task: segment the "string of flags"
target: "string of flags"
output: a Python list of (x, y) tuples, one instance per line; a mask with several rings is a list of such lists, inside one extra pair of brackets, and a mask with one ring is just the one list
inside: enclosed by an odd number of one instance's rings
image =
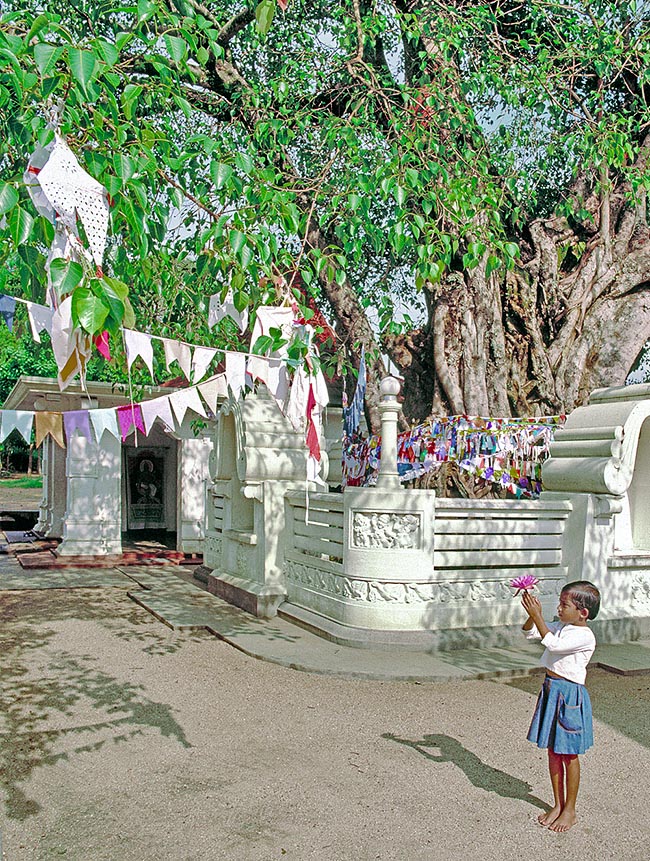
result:
[[(58, 413), (0, 410), (0, 443), (15, 429), (29, 442), (34, 427), (37, 446), (49, 435), (62, 447), (76, 432), (99, 442), (106, 431), (124, 440), (133, 429), (146, 435), (157, 417), (169, 428), (181, 423), (188, 408), (206, 418), (205, 404), (215, 414), (217, 397), (231, 392), (236, 399), (257, 381), (262, 381), (296, 430), (304, 432), (308, 454), (308, 473), (317, 478), (320, 468), (320, 441), (322, 437), (322, 413), (329, 399), (323, 373), (314, 367), (317, 350), (313, 343), (313, 328), (299, 317), (296, 305), (258, 308), (250, 345), (276, 327), (282, 331), (284, 345), (267, 357), (188, 343), (125, 328), (121, 329), (129, 379), (134, 362), (141, 359), (155, 383), (153, 340), (162, 340), (167, 370), (175, 361), (192, 387), (166, 396), (139, 403), (107, 410), (87, 410)], [(51, 142), (37, 147), (28, 160), (24, 181), (36, 210), (54, 225), (54, 235), (45, 266), (47, 277), (46, 306), (0, 293), (0, 315), (12, 331), (17, 301), (26, 305), (32, 336), (39, 343), (43, 330), (49, 334), (58, 370), (59, 387), (64, 390), (78, 374), (85, 388), (85, 370), (93, 345), (107, 361), (111, 361), (111, 343), (107, 330), (91, 338), (72, 322), (72, 296), (60, 297), (52, 280), (52, 263), (58, 259), (78, 263), (85, 274), (104, 279), (102, 267), (108, 232), (110, 201), (106, 188), (83, 169), (59, 132), (60, 104), (50, 109)], [(208, 322), (210, 329), (226, 316), (233, 318), (242, 332), (248, 328), (248, 310), (237, 310), (231, 290), (222, 301), (219, 293), (209, 297)], [(287, 363), (290, 342), (299, 337), (309, 345), (304, 367), (299, 367), (291, 379)], [(225, 372), (202, 384), (215, 358), (224, 356)]]
[(168, 430), (174, 430), (182, 424), (188, 409), (204, 418), (217, 414), (218, 398), (228, 396), (228, 385), (225, 374), (220, 374), (199, 385), (138, 403), (129, 403), (119, 407), (74, 410), (63, 412), (32, 410), (0, 410), (0, 443), (15, 429), (30, 444), (33, 430), (37, 448), (48, 435), (60, 446), (64, 448), (76, 432), (90, 441), (100, 442), (105, 432), (124, 442), (134, 429), (146, 436), (158, 418)]
[[(537, 497), (541, 491), (541, 466), (548, 456), (555, 431), (562, 426), (566, 418), (562, 415), (537, 418), (488, 418), (463, 415), (442, 418), (424, 423), (407, 432), (398, 435), (398, 470), (401, 482), (410, 481), (440, 467), (443, 463), (452, 462), (457, 464), (461, 470), (487, 483), (499, 485), (517, 497)], [(379, 436), (365, 437), (357, 431), (343, 436), (343, 486), (371, 486), (376, 483), (381, 456), (381, 440)]]

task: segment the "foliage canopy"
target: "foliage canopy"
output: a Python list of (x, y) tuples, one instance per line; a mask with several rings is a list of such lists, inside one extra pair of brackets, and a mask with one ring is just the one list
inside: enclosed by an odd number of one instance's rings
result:
[[(238, 308), (270, 303), (292, 291), (309, 317), (319, 305), (337, 322), (338, 353), (381, 344), (408, 374), (427, 338), (435, 340), (436, 309), (481, 292), (488, 303), (497, 289), (504, 344), (490, 347), (495, 367), (508, 354), (508, 296), (522, 289), (515, 274), (530, 287), (539, 332), (522, 359), (520, 392), (507, 371), (500, 390), (472, 399), (467, 357), (452, 358), (450, 342), (464, 337), (460, 321), (447, 318), (443, 357), (458, 380), (456, 390), (432, 357), (417, 372), (432, 379), (433, 389), (414, 384), (413, 393), (428, 408), (556, 409), (570, 407), (579, 396), (538, 381), (540, 364), (557, 339), (574, 301), (560, 284), (584, 263), (597, 236), (605, 249), (625, 211), (641, 211), (650, 182), (645, 154), (648, 148), (650, 51), (646, 3), (597, 0), (496, 0), (482, 3), (390, 0), (247, 2), (240, 0), (126, 0), (119, 8), (109, 1), (2, 0), (0, 111), (0, 287), (42, 302), (44, 253), (53, 227), (32, 209), (21, 178), (29, 153), (50, 139), (47, 106), (62, 101), (62, 132), (86, 169), (106, 187), (112, 199), (111, 236), (105, 271), (129, 286), (138, 326), (154, 333), (234, 346), (239, 336), (227, 322), (211, 335), (204, 324), (207, 295), (232, 288)], [(556, 270), (552, 289), (529, 267), (537, 252), (536, 224), (552, 231)], [(532, 327), (523, 309), (515, 335), (528, 336)], [(480, 317), (476, 299), (474, 328), (495, 326)], [(73, 289), (97, 290), (93, 281)]]

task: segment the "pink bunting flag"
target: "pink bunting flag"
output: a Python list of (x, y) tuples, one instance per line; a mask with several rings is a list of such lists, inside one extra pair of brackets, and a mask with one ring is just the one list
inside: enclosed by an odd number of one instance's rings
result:
[(128, 404), (130, 405), (121, 406), (116, 409), (122, 441), (126, 441), (132, 427), (139, 431), (144, 435), (146, 434), (141, 408), (139, 404)]
[(108, 330), (103, 332), (93, 337), (93, 341), (98, 351), (109, 363), (112, 359), (110, 351), (109, 336)]

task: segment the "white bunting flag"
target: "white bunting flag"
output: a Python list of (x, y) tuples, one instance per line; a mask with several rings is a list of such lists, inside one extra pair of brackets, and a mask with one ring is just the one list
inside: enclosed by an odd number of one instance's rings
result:
[(45, 330), (51, 335), (52, 330), (53, 316), (53, 310), (46, 306), (27, 301), (26, 303), (33, 339), (40, 344), (40, 333)]
[(179, 426), (181, 425), (185, 416), (187, 410), (190, 409), (202, 416), (208, 418), (196, 388), (189, 388), (172, 394), (168, 396)]
[(175, 423), (170, 404), (169, 396), (165, 396), (146, 401), (143, 401), (140, 405), (147, 436), (156, 419), (160, 418), (164, 425), (171, 430), (175, 428)]
[(246, 369), (246, 357), (244, 353), (227, 352), (225, 358), (225, 370), (226, 380), (232, 391), (235, 398), (238, 399), (245, 385)]
[(4, 441), (14, 429), (18, 430), (28, 444), (30, 443), (34, 416), (33, 411), (2, 410), (0, 413), (1, 420), (0, 431), (0, 442)]
[(204, 378), (212, 361), (219, 351), (215, 349), (207, 347), (197, 346), (194, 350), (192, 361), (192, 382), (195, 384)]
[(233, 295), (230, 289), (222, 303), (219, 293), (213, 294), (210, 298), (208, 317), (208, 324), (209, 328), (213, 328), (220, 320), (227, 316), (234, 320), (239, 327), (242, 333), (247, 329), (249, 313), (247, 308), (240, 312), (236, 308), (233, 301)]
[(153, 380), (153, 350), (152, 339), (150, 335), (132, 330), (123, 329), (127, 366), (129, 370), (137, 357), (140, 356), (146, 365)]
[(164, 339), (163, 341), (167, 370), (170, 370), (170, 366), (173, 361), (177, 361), (187, 380), (191, 382), (191, 366), (192, 362), (190, 345), (173, 339)]
[(108, 408), (104, 409), (94, 409), (89, 411), (90, 418), (94, 429), (96, 440), (100, 443), (104, 432), (108, 432), (117, 439), (121, 439), (117, 416), (116, 412), (114, 408)]
[(220, 374), (212, 379), (198, 385), (198, 389), (209, 410), (216, 416), (218, 405), (218, 397), (227, 397), (228, 391), (228, 384), (225, 374)]

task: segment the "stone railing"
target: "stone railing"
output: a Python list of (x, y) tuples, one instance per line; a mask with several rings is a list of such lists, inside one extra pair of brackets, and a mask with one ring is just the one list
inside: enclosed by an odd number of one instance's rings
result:
[(285, 527), (286, 531), (283, 573), (286, 579), (287, 601), (298, 606), (317, 608), (323, 605), (318, 595), (337, 594), (343, 589), (343, 495), (335, 493), (310, 493), (307, 498), (304, 492), (290, 492), (285, 495)]

